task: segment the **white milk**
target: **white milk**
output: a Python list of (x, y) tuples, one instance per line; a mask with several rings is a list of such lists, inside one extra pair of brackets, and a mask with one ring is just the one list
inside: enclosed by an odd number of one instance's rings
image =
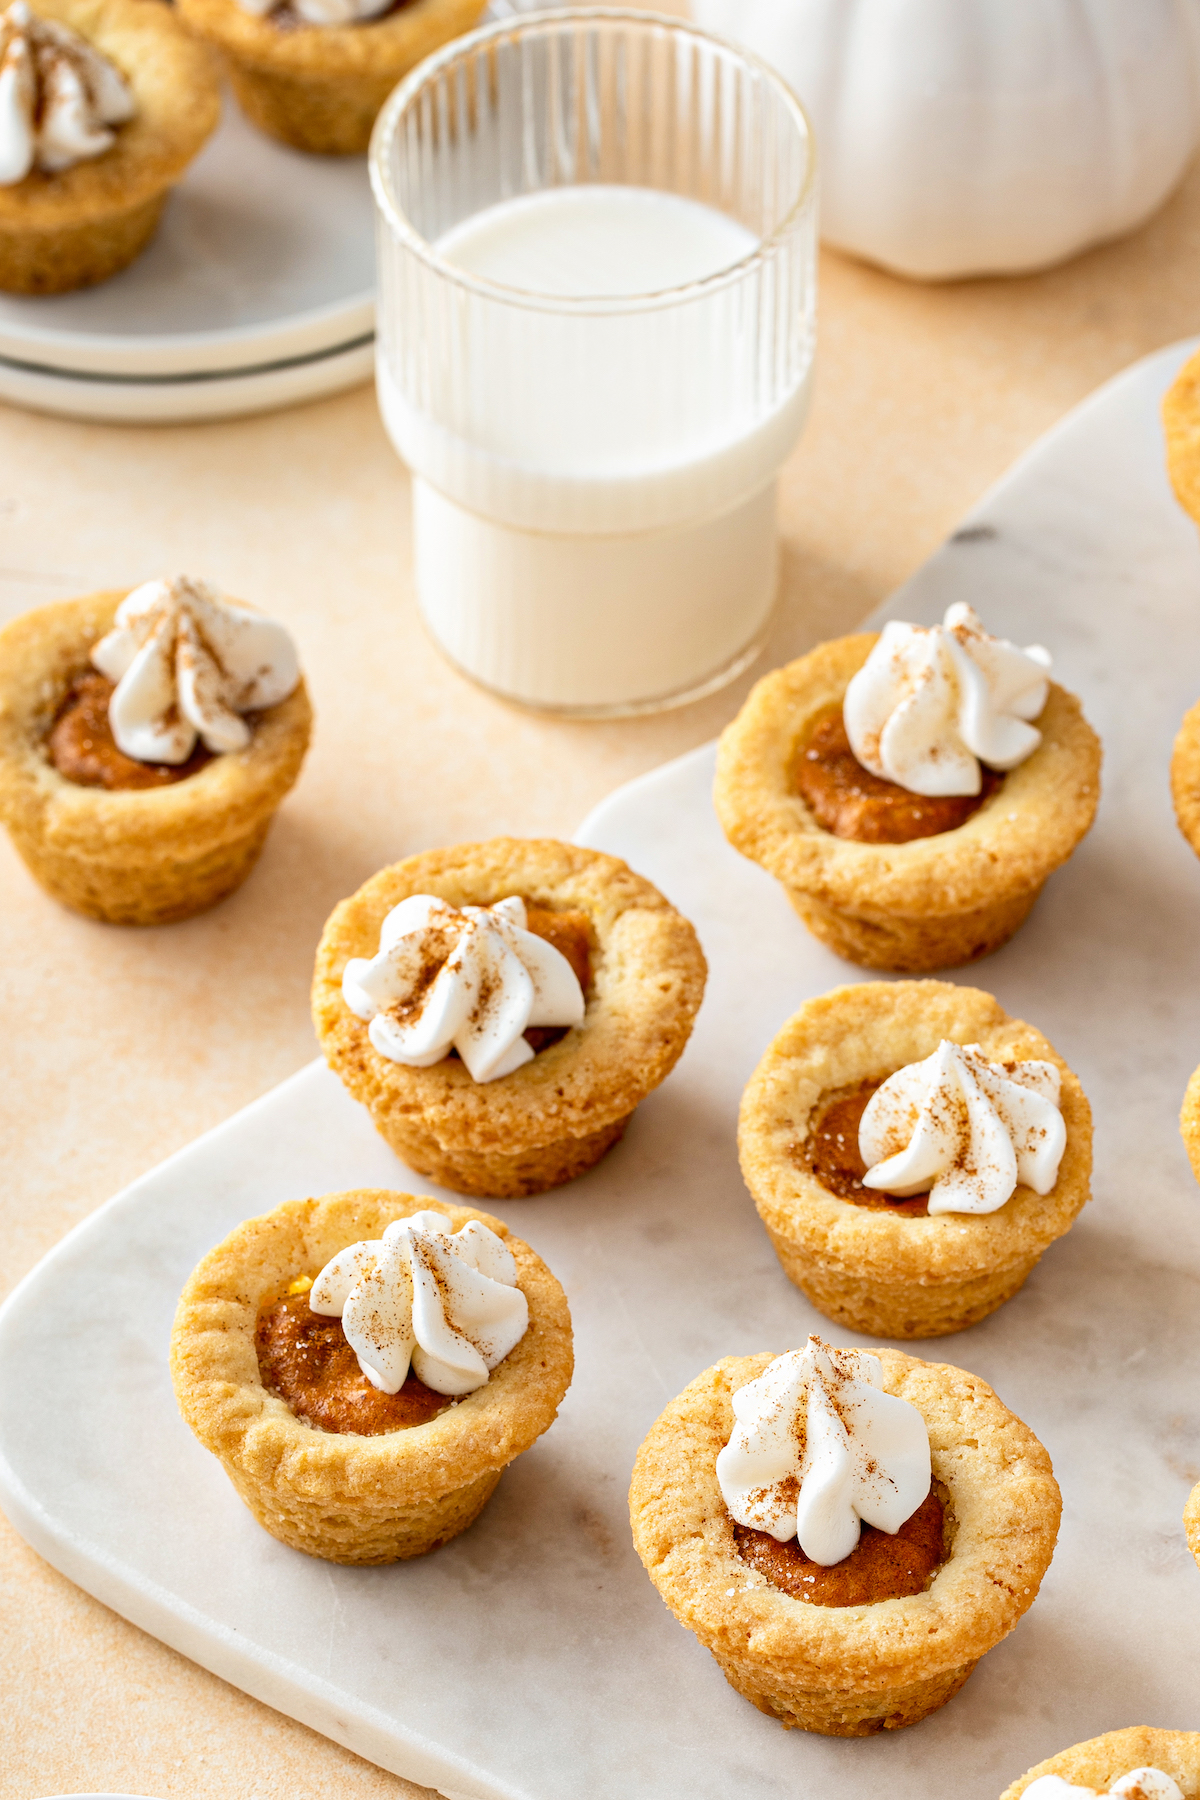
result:
[(754, 235), (732, 218), (694, 200), (646, 188), (609, 185), (555, 187), (504, 202), (471, 217), (442, 237), (435, 247), (442, 258), (471, 275), (540, 295), (563, 297), (630, 297), (662, 292), (706, 278), (737, 263), (757, 247)]
[(506, 355), (503, 316), (482, 357), (472, 338), (472, 367), (486, 367), (487, 379), (456, 398), (455, 430), (408, 404), (381, 360), (379, 387), (385, 422), (413, 473), (416, 570), (419, 603), (434, 637), (465, 672), (507, 696), (552, 709), (620, 710), (714, 686), (755, 653), (771, 613), (776, 585), (775, 481), (777, 470), (800, 434), (808, 401), (807, 379), (767, 416), (745, 416), (748, 382), (737, 361), (736, 301), (687, 362), (687, 380), (663, 391), (664, 336), (677, 328), (663, 307), (619, 304), (621, 298), (659, 294), (721, 273), (754, 252), (757, 240), (742, 225), (704, 204), (650, 189), (601, 185), (551, 189), (498, 204), (464, 221), (435, 244), (437, 255), (469, 276), (532, 296), (604, 301), (594, 323), (595, 355), (560, 352), (553, 309), (537, 327), (538, 354), (529, 366), (529, 311), (519, 311), (522, 354)]

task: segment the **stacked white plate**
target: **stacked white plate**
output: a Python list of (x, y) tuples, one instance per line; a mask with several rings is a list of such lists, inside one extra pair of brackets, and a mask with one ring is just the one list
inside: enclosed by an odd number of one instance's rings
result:
[(250, 127), (230, 98), (219, 130), (170, 197), (156, 239), (130, 269), (94, 288), (42, 299), (0, 295), (0, 398), (49, 412), (111, 420), (168, 421), (255, 412), (312, 398), (370, 379), (373, 368), (374, 312), (373, 212), (365, 158), (318, 157), (288, 149)]
[[(374, 223), (366, 157), (322, 157), (291, 150), (253, 129), (228, 96), (222, 125), (170, 198), (155, 241), (128, 270), (97, 287), (60, 296), (31, 298), (0, 294), (0, 400), (58, 414), (124, 422), (166, 422), (258, 412), (326, 395), (371, 379), (374, 359)], [(491, 0), (484, 21), (534, 9), (542, 0)]]

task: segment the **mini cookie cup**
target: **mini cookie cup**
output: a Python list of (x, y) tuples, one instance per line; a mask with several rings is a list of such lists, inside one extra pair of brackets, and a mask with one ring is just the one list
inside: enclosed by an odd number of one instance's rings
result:
[(1196, 1068), (1189, 1080), (1180, 1112), (1180, 1131), (1194, 1176), (1200, 1183), (1200, 1068)]
[(1062, 1505), (1049, 1457), (1032, 1432), (977, 1377), (951, 1366), (923, 1362), (897, 1351), (878, 1350), (884, 1388), (918, 1408), (929, 1430), (934, 1479), (947, 1489), (953, 1534), (948, 1559), (923, 1594), (861, 1606), (827, 1607), (798, 1600), (776, 1588), (741, 1557), (716, 1475), (716, 1459), (735, 1427), (731, 1395), (764, 1372), (774, 1354), (725, 1359), (694, 1380), (657, 1420), (637, 1454), (629, 1497), (635, 1549), (668, 1607), (714, 1656), (729, 1682), (757, 1707), (786, 1725), (834, 1736), (859, 1737), (916, 1723), (950, 1699), (966, 1681), (980, 1657), (1009, 1633), (1035, 1599), (1055, 1545)]
[[(839, 988), (803, 1006), (770, 1044), (742, 1097), (738, 1138), (742, 1172), (784, 1271), (819, 1311), (847, 1328), (881, 1337), (911, 1339), (946, 1335), (976, 1323), (1014, 1296), (1050, 1244), (1067, 1231), (1090, 1196), (1091, 1110), (1077, 1078), (1039, 1031), (1007, 1014), (982, 990), (928, 981), (872, 982)], [(1045, 1060), (1058, 1066), (1067, 1141), (1055, 1186), (1046, 1197), (1020, 1185), (1005, 1204), (993, 1213), (913, 1216), (856, 1204), (831, 1193), (814, 1175), (801, 1154), (812, 1122), (829, 1099), (931, 1056), (942, 1039), (979, 1046), (990, 1061)]]
[(1195, 853), (1200, 857), (1200, 701), (1185, 716), (1174, 743), (1170, 768), (1172, 799), (1179, 829)]
[[(588, 1170), (620, 1139), (637, 1104), (666, 1078), (684, 1049), (705, 989), (706, 964), (693, 928), (654, 887), (614, 857), (558, 841), (501, 838), (417, 855), (378, 873), (330, 916), (318, 948), (313, 988), (313, 1017), (322, 1051), (353, 1097), (368, 1107), (375, 1127), (410, 1167), (447, 1187), (469, 1195), (521, 1197), (557, 1186)], [(459, 905), (489, 905), (514, 894), (547, 910), (583, 911), (590, 920), (592, 979), (584, 1022), (509, 1076), (477, 1084), (456, 1056), (419, 1070), (382, 1057), (341, 995), (346, 961), (376, 955), (383, 919), (400, 900), (424, 892)]]
[(0, 631), (0, 818), (31, 873), (55, 900), (90, 917), (120, 925), (156, 925), (180, 920), (213, 906), (244, 881), (260, 853), (276, 809), (297, 778), (310, 735), (312, 713), (303, 681), (284, 702), (255, 716), (252, 741), (244, 751), (222, 754), (182, 781), (154, 789), (112, 791), (71, 783), (54, 768), (45, 750), (45, 737), (73, 680), (89, 668), (89, 651), (111, 627), (125, 591), (108, 591), (31, 610)]
[(961, 965), (997, 950), (1023, 923), (1049, 874), (1069, 857), (1092, 824), (1098, 802), (1101, 748), (1076, 698), (1053, 683), (1038, 725), (1043, 741), (961, 827), (903, 844), (871, 844), (839, 839), (821, 827), (791, 781), (799, 747), (820, 716), (841, 704), (850, 681), (879, 640), (877, 634), (860, 634), (829, 642), (760, 680), (720, 742), (714, 798), (720, 824), (734, 847), (778, 878), (807, 927), (840, 956), (865, 967), (915, 973)]
[(18, 183), (0, 188), (0, 289), (25, 294), (59, 293), (103, 281), (131, 263), (153, 236), (170, 187), (178, 181), (219, 122), (220, 102), (215, 66), (209, 53), (180, 28), (173, 11), (158, 0), (37, 0), (35, 11), (41, 17), (73, 28), (116, 66), (133, 91), (137, 115), (118, 129), (110, 150), (52, 175), (35, 170)]
[(1165, 397), (1162, 408), (1168, 472), (1177, 500), (1195, 521), (1200, 525), (1200, 353), (1196, 353), (1185, 363)]
[(1182, 1790), (1186, 1800), (1200, 1800), (1200, 1733), (1137, 1727), (1114, 1731), (1077, 1744), (1032, 1768), (1006, 1789), (1000, 1800), (1018, 1800), (1035, 1780), (1052, 1774), (1072, 1784), (1107, 1794), (1111, 1784), (1137, 1768), (1153, 1767), (1170, 1776)]
[(242, 111), (260, 130), (298, 149), (322, 154), (365, 154), (377, 113), (400, 79), (435, 49), (476, 25), (487, 0), (408, 0), (379, 17), (348, 25), (314, 26), (294, 17), (284, 26), (247, 10), (236, 0), (176, 0), (184, 25), (219, 50)]
[[(181, 1414), (202, 1444), (219, 1458), (236, 1491), (265, 1530), (293, 1548), (340, 1564), (380, 1564), (426, 1554), (466, 1529), (480, 1513), (508, 1465), (550, 1427), (573, 1372), (572, 1332), (565, 1294), (540, 1257), (484, 1212), (388, 1191), (358, 1190), (287, 1204), (240, 1226), (199, 1264), (182, 1293), (170, 1343), (172, 1377)], [(424, 1209), (444, 1213), (455, 1231), (476, 1219), (504, 1239), (518, 1266), (518, 1285), (530, 1304), (527, 1333), (481, 1386), (426, 1423), (375, 1437), (314, 1429), (262, 1386), (255, 1344), (258, 1311), (301, 1275), (315, 1276), (335, 1253), (352, 1242), (380, 1237), (387, 1224)]]

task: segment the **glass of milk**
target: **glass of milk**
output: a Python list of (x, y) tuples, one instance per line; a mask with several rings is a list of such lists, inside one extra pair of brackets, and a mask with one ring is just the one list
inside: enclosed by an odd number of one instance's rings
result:
[(378, 388), (384, 423), (413, 476), (416, 595), (432, 637), (461, 672), (506, 699), (566, 716), (611, 717), (660, 710), (712, 692), (751, 663), (765, 640), (777, 588), (776, 479), (806, 420), (814, 340), (816, 200), (812, 141), (802, 109), (786, 85), (757, 59), (689, 25), (644, 13), (590, 7), (511, 18), (456, 40), (418, 67), (390, 98), (377, 123), (369, 160), (379, 219)]

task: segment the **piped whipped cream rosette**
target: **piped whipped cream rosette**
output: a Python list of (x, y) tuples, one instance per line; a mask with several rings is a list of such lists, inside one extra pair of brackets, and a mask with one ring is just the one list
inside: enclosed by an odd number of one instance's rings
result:
[(528, 1303), (517, 1283), (517, 1264), (500, 1237), (476, 1220), (454, 1233), (443, 1214), (425, 1210), (388, 1225), (381, 1239), (355, 1242), (330, 1259), (315, 1280), (308, 1296), (311, 1311), (339, 1319), (364, 1376), (383, 1393), (398, 1394), (411, 1369), (434, 1392), (453, 1397), (469, 1393), (487, 1383), (489, 1375), (525, 1335), (529, 1320)]
[(979, 794), (982, 783), (981, 764), (1006, 773), (1023, 763), (1041, 743), (1041, 734), (1033, 724), (1047, 704), (1051, 656), (1042, 646), (1021, 647), (990, 635), (967, 602), (951, 605), (941, 625), (927, 628), (899, 621), (888, 622), (872, 652), (846, 688), (843, 711), (846, 732), (857, 760), (874, 774), (912, 792), (929, 797)]
[(877, 1358), (861, 1351), (833, 1349), (812, 1335), (805, 1348), (777, 1357), (761, 1376), (738, 1389), (731, 1398), (737, 1425), (716, 1460), (717, 1479), (730, 1516), (742, 1525), (769, 1533), (782, 1543), (794, 1538), (811, 1561), (829, 1567), (849, 1556), (858, 1543), (862, 1521), (894, 1535), (926, 1499), (932, 1482), (929, 1434), (921, 1413), (907, 1401), (883, 1391), (883, 1367)]
[(1070, 1783), (1061, 1776), (1050, 1774), (1038, 1778), (1025, 1789), (1023, 1800), (1185, 1800), (1183, 1791), (1171, 1776), (1154, 1767), (1142, 1767), (1130, 1771), (1114, 1782), (1101, 1793), (1091, 1787)]
[(131, 90), (117, 67), (71, 27), (39, 16), (22, 0), (16, 0), (0, 14), (0, 186), (17, 185), (35, 168), (46, 174), (58, 173), (105, 153), (115, 143), (115, 129), (133, 119), (137, 109)]
[(127, 595), (117, 610), (115, 625), (91, 650), (92, 664), (117, 685), (109, 703), (109, 722), (119, 750), (139, 761), (176, 765), (187, 761), (199, 740), (214, 754), (243, 750), (251, 742), (252, 730), (242, 715), (277, 705), (295, 691), (301, 675), (294, 643), (284, 627), (223, 596), (195, 577), (182, 576), (147, 582)]
[(514, 1072), (535, 1055), (523, 1034), (530, 1027), (570, 1027), (582, 1023), (587, 1002), (569, 961), (551, 944), (526, 929), (526, 907), (519, 897), (509, 897), (488, 907), (454, 905), (429, 895), (414, 895), (392, 908), (382, 923), (378, 953), (372, 958), (352, 958), (344, 966), (342, 994), (351, 1011), (369, 1024), (369, 1039), (379, 1054), (408, 1067), (428, 1068), (456, 1049), (475, 1083), (487, 1083)]
[(1062, 1079), (1056, 1064), (1038, 1059), (1005, 1065), (989, 1061), (978, 1045), (963, 1046), (944, 1038), (931, 1056), (894, 1073), (875, 1092), (862, 1115), (858, 1147), (867, 1167), (863, 1186), (902, 1197), (929, 1191), (928, 1213), (991, 1214), (1005, 1204), (1020, 1183), (1043, 1197), (1053, 1190), (1066, 1143), (1066, 1125), (1059, 1106)]

